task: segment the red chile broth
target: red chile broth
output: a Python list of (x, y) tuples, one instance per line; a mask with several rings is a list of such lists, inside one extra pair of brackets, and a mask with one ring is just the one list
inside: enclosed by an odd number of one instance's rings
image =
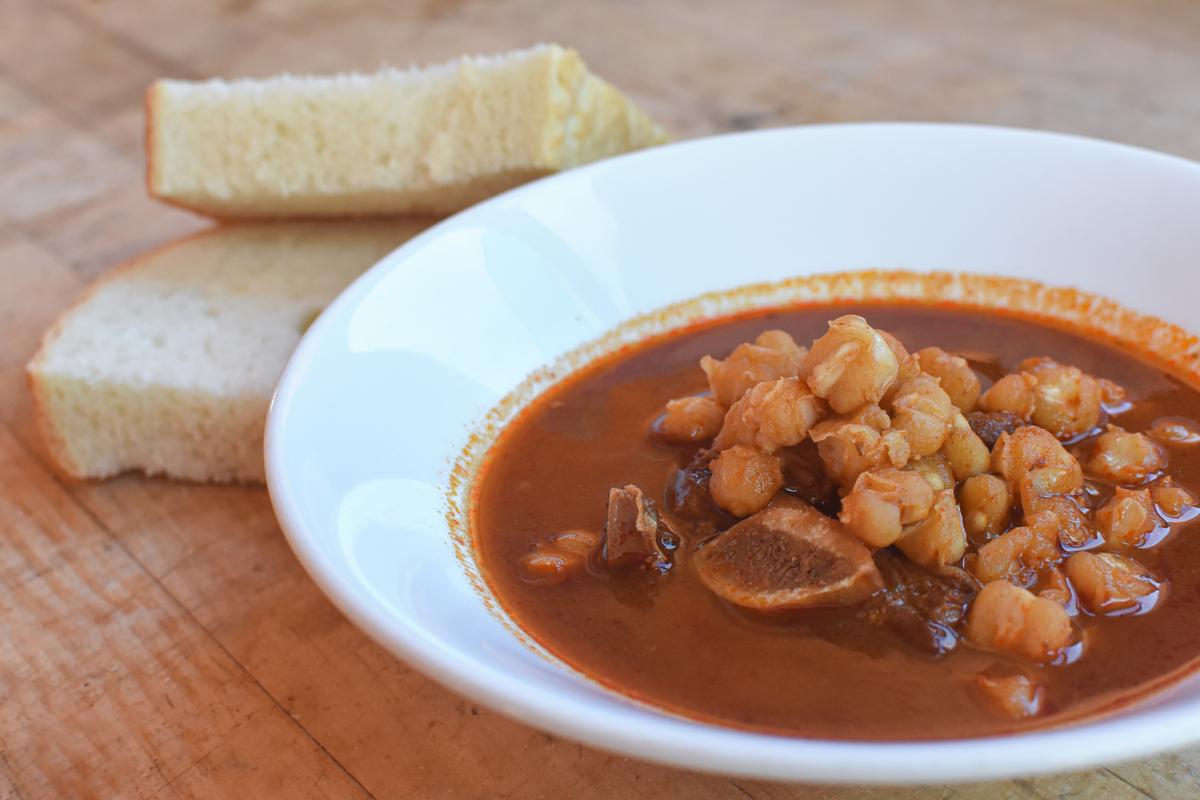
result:
[[(665, 506), (669, 487), (699, 447), (666, 445), (647, 434), (668, 399), (704, 391), (707, 384), (696, 362), (706, 353), (721, 357), (768, 328), (782, 328), (803, 344), (824, 332), (828, 319), (851, 312), (896, 335), (911, 351), (934, 344), (965, 356), (988, 384), (1030, 356), (1046, 355), (1125, 386), (1130, 407), (1113, 420), (1131, 431), (1144, 430), (1161, 415), (1200, 418), (1200, 393), (1145, 360), (1079, 334), (1018, 317), (974, 310), (914, 305), (838, 305), (782, 310), (716, 321), (644, 344), (588, 366), (542, 395), (509, 425), (491, 451), (476, 485), (471, 526), (486, 579), (507, 611), (526, 632), (565, 662), (622, 694), (695, 718), (751, 729), (817, 738), (903, 740), (980, 736), (1054, 724), (1113, 710), (1186, 671), (1200, 652), (1200, 533), (1191, 522), (1178, 523), (1156, 548), (1137, 551), (1137, 559), (1167, 581), (1166, 595), (1149, 614), (1124, 617), (1076, 617), (1085, 634), (1087, 657), (1064, 665), (1035, 666), (1035, 674), (1046, 689), (1046, 712), (1032, 720), (1003, 719), (989, 711), (972, 691), (972, 677), (1007, 659), (963, 642), (940, 658), (914, 647), (895, 631), (866, 623), (849, 608), (814, 609), (768, 618), (734, 608), (710, 593), (689, 567), (686, 528), (674, 568), (664, 577), (593, 570), (554, 586), (526, 582), (518, 564), (537, 542), (566, 530), (601, 531), (609, 488), (633, 483)], [(1169, 473), (1183, 487), (1200, 490), (1200, 448), (1171, 447)]]

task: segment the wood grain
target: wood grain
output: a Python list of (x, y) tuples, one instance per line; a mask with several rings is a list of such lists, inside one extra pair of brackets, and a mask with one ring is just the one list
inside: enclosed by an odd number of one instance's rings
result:
[(0, 798), (85, 797), (439, 797), (940, 798), (957, 800), (1029, 797), (1193, 798), (1200, 795), (1200, 749), (1063, 777), (923, 789), (792, 786), (683, 772), (603, 753), (529, 729), (457, 697), (383, 652), (344, 620), (309, 581), (287, 549), (262, 489), (184, 485), (132, 477), (88, 485), (64, 485), (47, 470), (31, 420), (22, 369), (43, 330), (90, 280), (123, 259), (208, 223), (148, 201), (141, 188), (141, 92), (151, 78), (249, 75), (401, 65), (552, 40), (576, 45), (596, 70), (629, 91), (681, 138), (756, 127), (841, 120), (932, 119), (1031, 126), (1101, 136), (1200, 159), (1200, 5), (1184, 0), (1122, 0), (861, 2), (841, 4), (756, 0), (736, 6), (716, 0), (570, 3), (547, 0), (462, 1), (180, 0), (0, 0), (0, 488)]

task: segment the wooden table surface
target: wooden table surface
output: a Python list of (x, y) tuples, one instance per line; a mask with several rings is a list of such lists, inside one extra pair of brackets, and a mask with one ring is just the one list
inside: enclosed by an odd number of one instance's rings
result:
[(782, 785), (684, 772), (598, 752), (524, 727), (447, 691), (382, 651), (336, 612), (301, 570), (279, 532), (264, 489), (189, 485), (132, 477), (91, 485), (67, 485), (48, 472), (33, 426), (22, 371), (40, 333), (89, 281), (126, 257), (206, 224), (147, 200), (142, 189), (142, 90), (155, 77), (235, 76), (400, 65), (555, 40), (578, 47), (596, 70), (635, 96), (680, 138), (744, 128), (842, 120), (928, 119), (1030, 126), (1104, 137), (1200, 159), (1200, 7), (1198, 3), (1113, 0), (938, 0), (835, 3), (604, 0), (577, 4), (553, 0), (338, 0), (0, 0), (0, 798), (153, 797), (375, 797), (1000, 798), (1019, 797), (1194, 798), (1200, 795), (1200, 749), (1068, 776), (945, 788), (891, 790)]

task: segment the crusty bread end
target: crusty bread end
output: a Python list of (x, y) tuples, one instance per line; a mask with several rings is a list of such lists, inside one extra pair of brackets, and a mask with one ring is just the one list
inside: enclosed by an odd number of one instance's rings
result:
[(263, 80), (156, 81), (147, 91), (147, 186), (156, 198), (222, 219), (242, 219), (451, 213), (530, 179), (608, 156), (665, 142), (664, 131), (610, 85), (589, 72), (576, 51), (551, 44), (496, 56), (467, 58), (426, 68), (314, 77), (284, 76)]
[(163, 247), (115, 269), (97, 283), (51, 327), (27, 368), (37, 421), (49, 454), (60, 473), (75, 478), (103, 478), (132, 470), (198, 481), (263, 481), (263, 428), (273, 388), (303, 330), (351, 280), (424, 226), (414, 222), (239, 225), (216, 228)]

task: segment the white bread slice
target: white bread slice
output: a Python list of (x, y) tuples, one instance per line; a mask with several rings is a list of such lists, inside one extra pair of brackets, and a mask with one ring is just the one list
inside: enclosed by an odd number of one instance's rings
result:
[(132, 470), (200, 481), (263, 481), (263, 426), (275, 385), (304, 328), (351, 280), (424, 226), (410, 222), (348, 222), (344, 223), (270, 224), (219, 227), (168, 245), (117, 268), (102, 279), (50, 329), (28, 367), (37, 416), (49, 452), (62, 473), (75, 478), (102, 478)]
[(428, 68), (318, 77), (280, 76), (272, 79), (192, 82), (159, 80), (147, 92), (147, 180), (150, 193), (165, 201), (223, 219), (450, 213), (527, 180), (601, 158), (665, 142), (664, 131), (608, 84), (589, 72), (577, 52), (554, 45), (543, 45), (498, 56), (470, 57)]

